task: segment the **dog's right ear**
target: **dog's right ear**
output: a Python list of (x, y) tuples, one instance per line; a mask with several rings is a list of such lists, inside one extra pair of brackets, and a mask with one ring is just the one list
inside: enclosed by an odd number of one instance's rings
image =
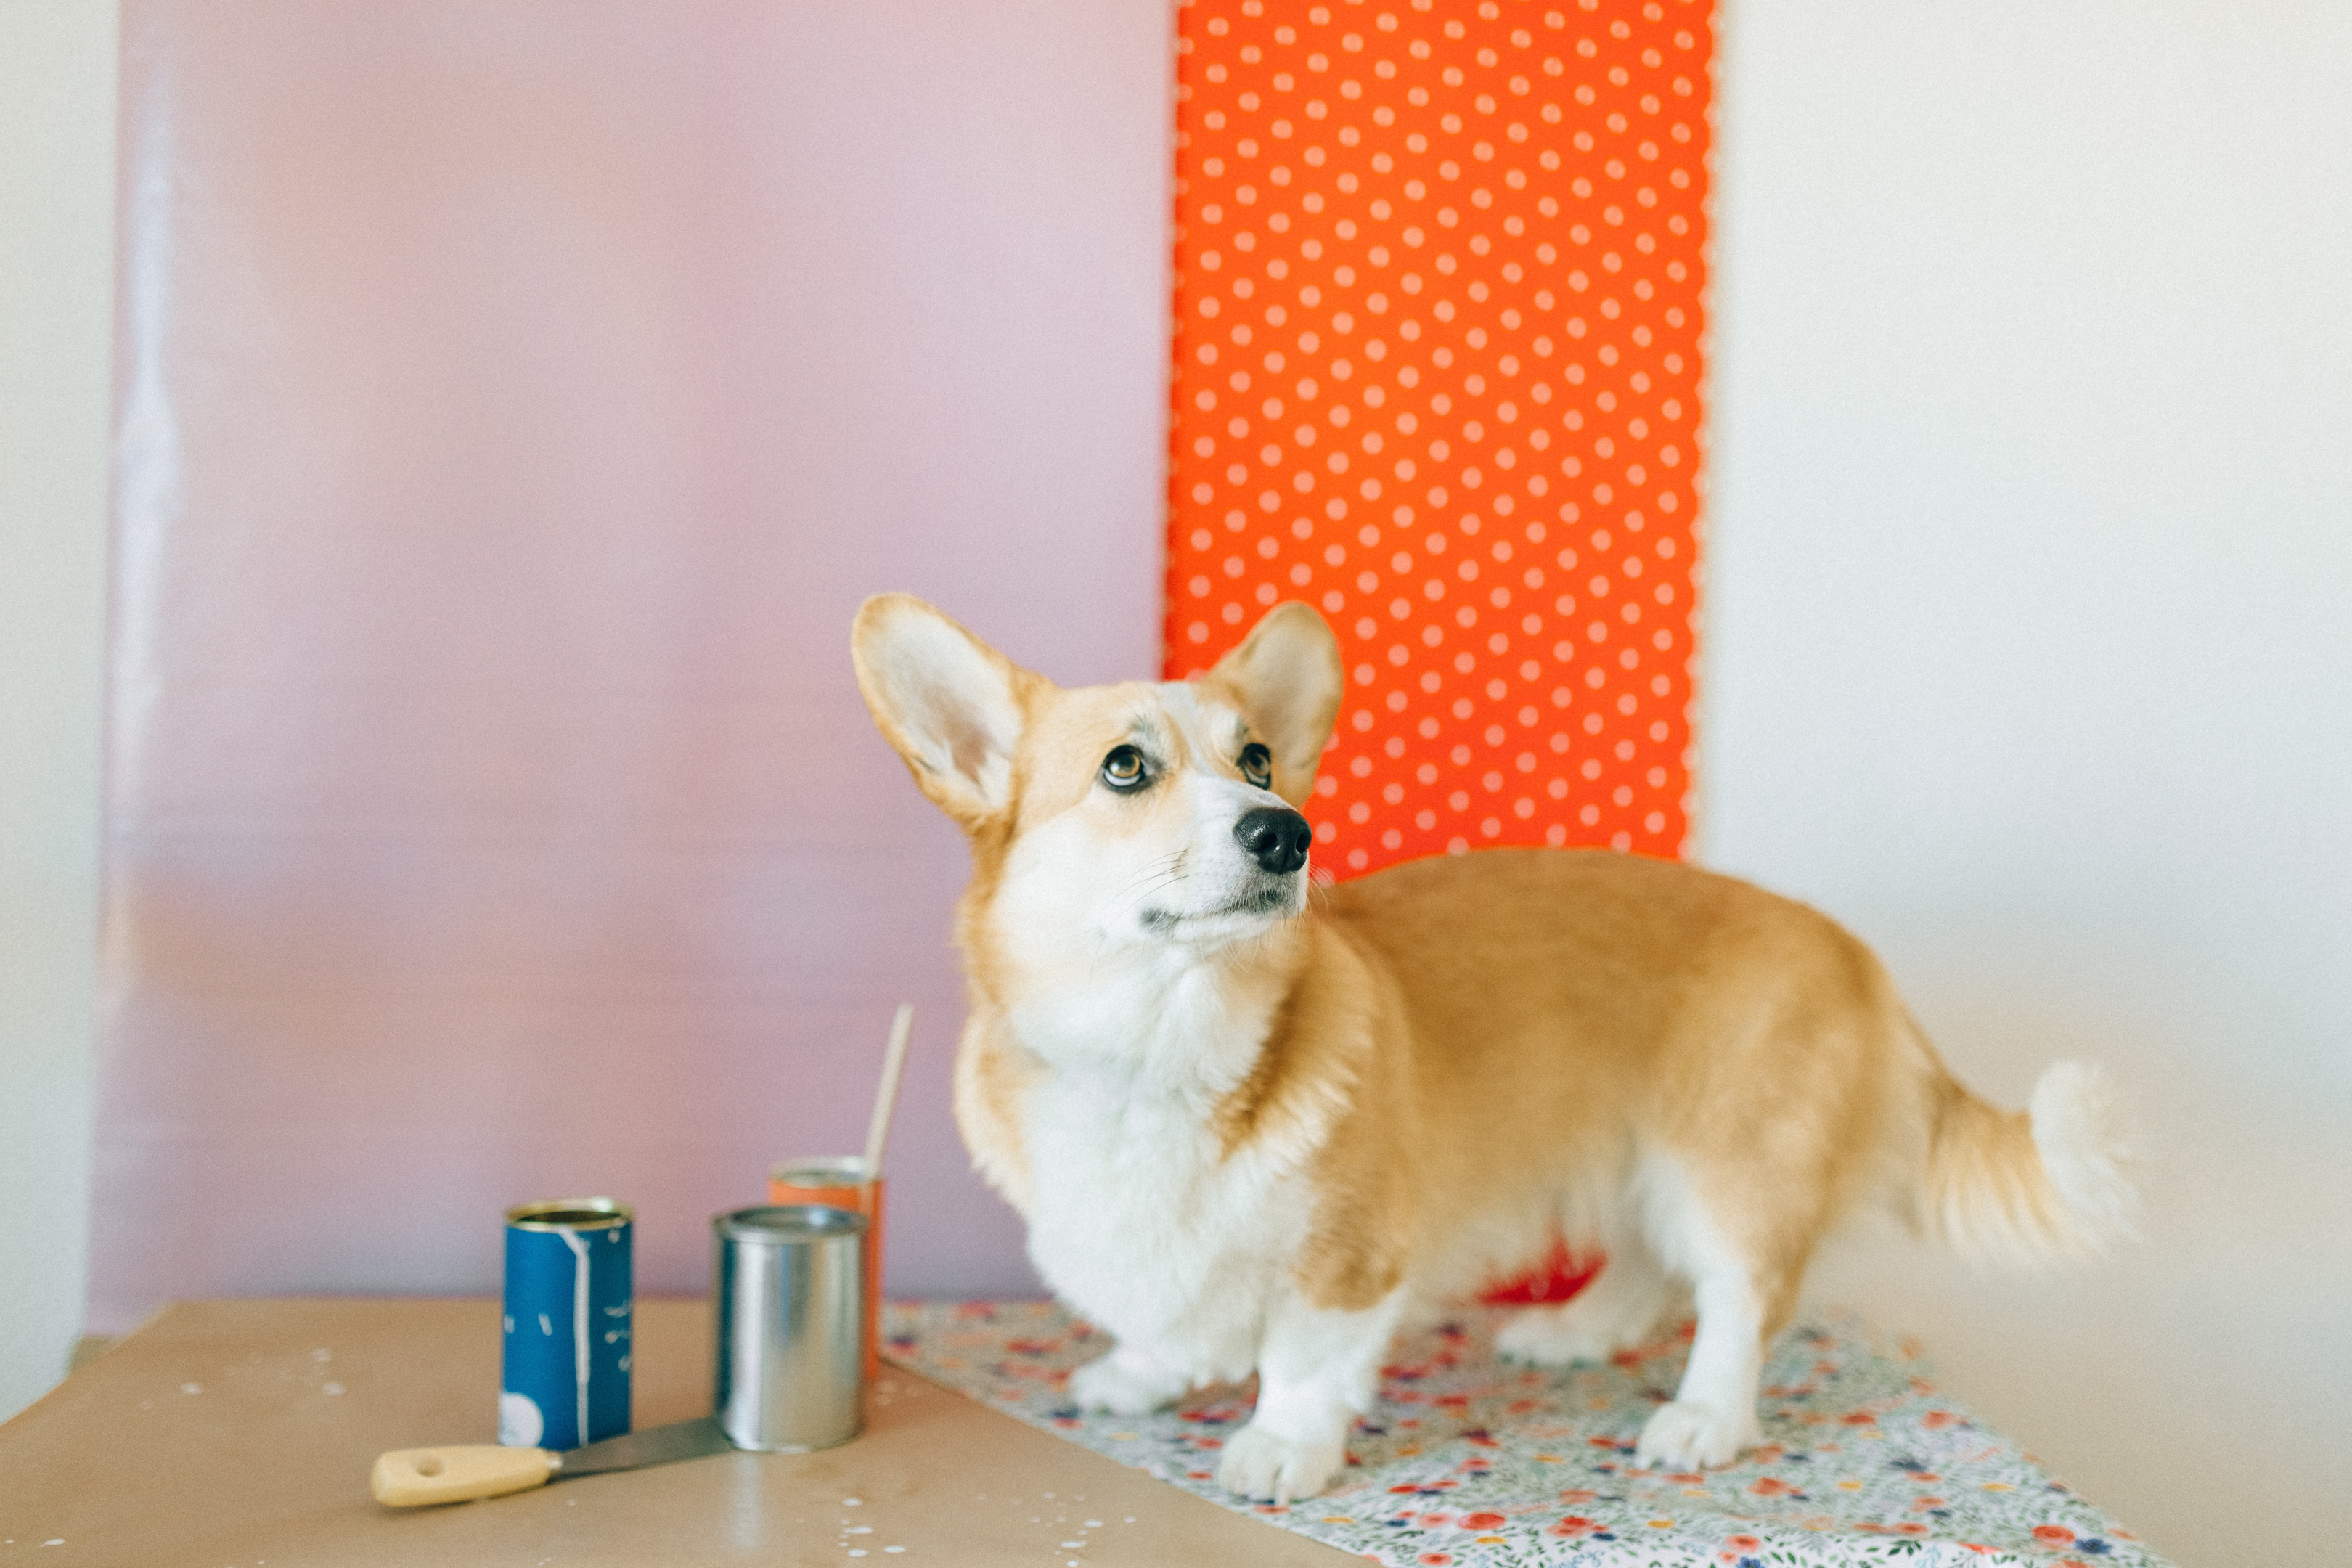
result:
[(1044, 679), (1014, 665), (929, 605), (911, 595), (887, 593), (865, 601), (854, 622), (852, 649), (859, 687), (882, 732), (907, 763), (919, 788), (969, 832), (1005, 808), (1011, 799), (1013, 756), (1024, 726), (1025, 699)]
[(1335, 637), (1319, 614), (1306, 604), (1293, 601), (1268, 611), (1241, 645), (1224, 656), (1208, 675), (1209, 681), (1224, 683), (1238, 695), (1257, 735), (1272, 751), (1275, 792), (1296, 807), (1304, 805), (1314, 786), (1318, 764), (1333, 731), (1344, 687), (1344, 669)]

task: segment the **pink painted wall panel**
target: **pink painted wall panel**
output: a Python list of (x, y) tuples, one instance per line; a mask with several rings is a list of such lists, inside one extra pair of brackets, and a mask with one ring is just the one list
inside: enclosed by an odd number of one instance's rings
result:
[(908, 1293), (1020, 1289), (1018, 1224), (970, 1174), (947, 1112), (948, 1058), (961, 1004), (946, 936), (963, 853), (866, 719), (845, 656), (848, 616), (865, 594), (898, 587), (930, 595), (1026, 661), (1071, 680), (1150, 675), (1159, 663), (1167, 323), (1167, 15), (1159, 7), (1076, 0), (898, 0), (874, 5), (132, 0), (124, 5), (122, 294), (103, 1079), (94, 1226), (92, 1325), (116, 1328), (175, 1295), (494, 1289), (503, 1205), (595, 1190), (638, 1202), (641, 1289), (702, 1289), (709, 1213), (759, 1197), (768, 1161), (857, 1143), (891, 1004), (910, 996), (921, 1016), (893, 1154), (892, 1288)]

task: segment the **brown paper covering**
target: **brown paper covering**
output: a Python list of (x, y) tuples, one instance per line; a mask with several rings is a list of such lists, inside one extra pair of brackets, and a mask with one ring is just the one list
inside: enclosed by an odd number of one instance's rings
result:
[[(37, 1551), (42, 1568), (160, 1563), (409, 1568), (415, 1564), (803, 1564), (866, 1568), (922, 1565), (1338, 1564), (1345, 1554), (1189, 1495), (887, 1365), (871, 1393), (866, 1435), (835, 1450), (803, 1456), (727, 1454), (627, 1473), (585, 1477), (490, 1501), (395, 1512), (375, 1504), (366, 1489), (369, 1467), (383, 1449), (495, 1440), (499, 1341), (496, 1304), (478, 1300), (268, 1300), (176, 1304), (0, 1429), (0, 1537)], [(709, 1310), (702, 1301), (647, 1300), (637, 1308), (635, 1416), (641, 1427), (709, 1412)]]

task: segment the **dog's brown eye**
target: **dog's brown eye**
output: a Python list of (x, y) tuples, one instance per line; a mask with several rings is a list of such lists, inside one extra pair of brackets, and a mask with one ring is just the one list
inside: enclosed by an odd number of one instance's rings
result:
[(1252, 742), (1244, 747), (1238, 760), (1239, 768), (1245, 781), (1261, 789), (1271, 787), (1271, 758), (1269, 749), (1262, 743)]
[(1101, 776), (1106, 784), (1116, 791), (1128, 792), (1140, 788), (1148, 780), (1148, 773), (1142, 754), (1132, 745), (1122, 745), (1113, 749), (1107, 756), (1101, 767)]

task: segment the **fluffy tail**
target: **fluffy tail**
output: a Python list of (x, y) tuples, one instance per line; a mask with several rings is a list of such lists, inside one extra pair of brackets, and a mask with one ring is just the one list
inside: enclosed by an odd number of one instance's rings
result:
[(2030, 1112), (2001, 1111), (1977, 1099), (1947, 1076), (1939, 1085), (1918, 1196), (1925, 1229), (1968, 1255), (1990, 1262), (2025, 1262), (2095, 1255), (2129, 1232), (2137, 1195), (2127, 1173), (2131, 1156), (2115, 1095), (2102, 1073), (2086, 1064), (2061, 1060), (2046, 1069), (2032, 1093)]

